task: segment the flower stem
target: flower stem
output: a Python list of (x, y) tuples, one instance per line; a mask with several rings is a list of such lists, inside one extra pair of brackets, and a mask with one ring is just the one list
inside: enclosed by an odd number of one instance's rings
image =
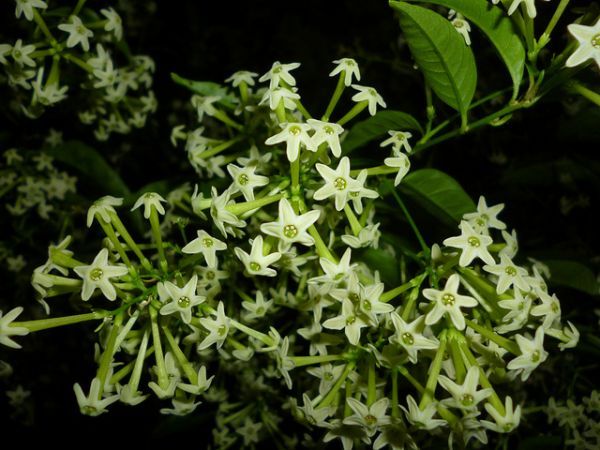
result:
[(429, 374), (423, 395), (420, 402), (419, 407), (422, 410), (431, 402), (434, 396), (438, 378), (441, 370), (443, 359), (445, 353), (447, 341), (447, 333), (445, 329), (439, 336), (440, 344), (438, 348), (434, 359), (430, 367)]
[(322, 117), (322, 121), (328, 121), (343, 92), (345, 88), (345, 84), (344, 82), (345, 76), (345, 72), (343, 69), (339, 76), (337, 84), (334, 92), (326, 109), (326, 111)]
[(168, 264), (165, 256), (164, 249), (157, 209), (152, 205), (149, 218), (151, 226), (152, 234), (156, 247), (158, 251), (159, 259), (159, 264), (163, 272), (166, 272), (168, 268)]
[(158, 384), (160, 388), (164, 390), (168, 387), (169, 382), (164, 360), (164, 356), (161, 341), (160, 330), (158, 324), (157, 310), (151, 306), (148, 311), (150, 311), (151, 325), (155, 357), (158, 379)]
[(321, 400), (317, 406), (317, 408), (327, 407), (334, 401), (337, 394), (344, 382), (356, 365), (356, 361), (350, 361), (346, 366), (344, 370), (340, 376), (332, 387), (322, 400)]
[(98, 394), (98, 400), (102, 399), (103, 392), (110, 367), (117, 346), (116, 345), (117, 337), (119, 333), (123, 318), (123, 314), (122, 313), (115, 316), (114, 320), (104, 352), (102, 355), (99, 367), (96, 375), (100, 382), (100, 386)]
[(198, 384), (198, 377), (196, 372), (192, 366), (175, 340), (168, 327), (166, 326), (161, 326), (162, 330), (172, 351), (177, 361), (182, 368), (187, 377), (191, 384), (196, 385)]
[(382, 302), (386, 303), (390, 301), (402, 293), (412, 288), (420, 286), (427, 275), (427, 273), (422, 273), (405, 283), (389, 291), (383, 293), (379, 300)]
[(131, 272), (133, 271), (132, 275), (135, 275), (135, 270), (128, 257), (124, 248), (121, 243), (118, 239), (111, 224), (109, 222), (105, 222), (99, 214), (96, 214), (96, 217), (101, 226), (101, 227), (114, 246), (123, 261), (127, 266)]
[(352, 231), (355, 236), (358, 236), (363, 227), (360, 224), (356, 216), (348, 204), (347, 203), (344, 207), (344, 211), (351, 227)]
[(600, 94), (589, 89), (578, 82), (574, 82), (568, 87), (573, 91), (579, 94), (590, 101), (600, 107)]
[(489, 340), (495, 343), (508, 351), (513, 354), (517, 356), (521, 355), (521, 352), (517, 344), (499, 335), (493, 331), (472, 321), (468, 319), (465, 319), (466, 325)]
[(34, 20), (45, 36), (50, 40), (51, 44), (52, 45), (56, 44), (56, 40), (50, 31), (45, 22), (43, 18), (35, 8), (33, 8)]
[(413, 230), (422, 249), (426, 255), (430, 255), (430, 250), (423, 238), (417, 226), (404, 203), (396, 191), (393, 185), (388, 181), (386, 181), (390, 189), (393, 196), (405, 215), (408, 221), (410, 226)]
[(550, 36), (553, 30), (564, 12), (570, 1), (571, 0), (561, 0), (545, 30), (542, 34), (539, 40), (536, 45), (534, 52), (534, 59), (536, 58), (539, 52), (550, 40)]
[(343, 125), (351, 120), (355, 117), (361, 112), (368, 106), (368, 101), (365, 100), (354, 105), (352, 109), (345, 115), (340, 119), (336, 122), (340, 125)]
[(152, 265), (144, 255), (125, 227), (116, 213), (110, 212), (111, 222), (129, 247), (136, 255), (145, 269), (152, 272)]
[(367, 380), (367, 406), (369, 407), (375, 402), (376, 398), (376, 379), (375, 362), (373, 358), (370, 358), (369, 360)]
[(299, 367), (311, 365), (315, 364), (319, 364), (328, 362), (345, 360), (346, 358), (342, 355), (316, 355), (314, 356), (295, 356), (287, 357), (293, 362), (295, 367)]
[(100, 320), (106, 318), (111, 314), (107, 311), (95, 311), (90, 313), (54, 318), (29, 321), (13, 322), (8, 326), (13, 327), (22, 327), (27, 328), (30, 332), (34, 332), (62, 326), (94, 320)]
[(249, 211), (260, 208), (267, 205), (279, 201), (283, 197), (283, 193), (279, 193), (274, 195), (265, 197), (251, 201), (244, 202), (228, 205), (226, 207), (227, 210), (238, 216), (243, 214)]
[(133, 393), (137, 392), (145, 360), (150, 354), (147, 350), (150, 332), (146, 330), (142, 338), (133, 370), (132, 374), (129, 380), (130, 392)]
[(230, 319), (230, 323), (233, 327), (246, 334), (260, 341), (268, 347), (272, 347), (275, 343), (271, 337), (265, 334), (255, 330), (233, 319)]

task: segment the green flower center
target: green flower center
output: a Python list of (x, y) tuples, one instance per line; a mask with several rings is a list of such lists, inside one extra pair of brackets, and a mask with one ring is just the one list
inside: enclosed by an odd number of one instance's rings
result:
[(551, 305), (551, 309), (555, 314), (559, 313), (560, 309), (559, 304), (557, 302), (553, 302)]
[(355, 323), (356, 321), (356, 317), (354, 316), (350, 316), (346, 318), (346, 325), (351, 325)]
[(276, 74), (280, 73), (282, 71), (282, 67), (281, 66), (277, 66), (271, 70), (273, 71), (272, 72)]
[(367, 311), (371, 311), (372, 307), (372, 305), (370, 301), (368, 300), (364, 300), (363, 303), (363, 309)]
[(352, 302), (356, 302), (360, 301), (360, 297), (359, 296), (357, 293), (350, 293), (348, 296), (348, 297)]
[(508, 423), (504, 424), (503, 428), (505, 432), (509, 432), (514, 428), (514, 424), (510, 422), (506, 422)]
[(377, 418), (374, 416), (370, 414), (369, 414), (364, 417), (364, 418), (367, 425), (371, 427), (377, 424)]
[(335, 132), (333, 128), (330, 126), (328, 125), (324, 127), (324, 129), (325, 133), (329, 135), (333, 135)]
[(261, 306), (256, 309), (256, 314), (259, 315), (263, 315), (265, 312), (265, 308)]
[(212, 271), (207, 271), (205, 275), (205, 277), (209, 280), (213, 280), (215, 277), (215, 273)]
[(22, 54), (23, 53), (19, 50), (13, 50), (13, 56), (16, 60), (17, 59), (21, 58)]
[(295, 136), (297, 136), (301, 133), (301, 129), (299, 126), (295, 125), (289, 128), (289, 133)]
[(261, 269), (261, 265), (254, 261), (253, 261), (249, 263), (249, 269), (255, 272), (259, 271)]
[(98, 281), (102, 279), (103, 275), (103, 270), (99, 268), (95, 268), (90, 271), (90, 279), (93, 281)]
[(97, 413), (97, 408), (93, 406), (89, 405), (88, 405), (81, 407), (81, 412), (85, 415), (92, 415), (96, 413)]
[(466, 393), (464, 394), (463, 394), (460, 401), (463, 406), (470, 406), (473, 404), (474, 400), (473, 396), (470, 394)]
[(472, 236), (467, 239), (468, 244), (473, 247), (478, 247), (481, 245), (480, 241), (477, 237), (473, 236)]
[(323, 378), (327, 381), (329, 381), (333, 380), (334, 377), (332, 373), (330, 372), (325, 372), (323, 376)]
[(347, 182), (344, 178), (340, 177), (339, 177), (334, 180), (333, 184), (336, 189), (341, 191), (346, 189), (347, 185)]
[(413, 345), (414, 343), (414, 338), (412, 334), (407, 332), (406, 332), (401, 335), (402, 342), (406, 345)]
[(539, 351), (537, 350), (535, 350), (532, 354), (531, 358), (532, 362), (536, 363), (537, 362), (539, 361), (541, 356)]
[(510, 276), (514, 277), (517, 273), (517, 272), (516, 268), (512, 266), (509, 266), (505, 268), (505, 273)]
[(190, 300), (187, 296), (183, 296), (179, 298), (177, 302), (179, 307), (184, 308), (190, 307), (189, 306), (191, 302)]
[(285, 237), (291, 239), (297, 236), (298, 232), (297, 226), (293, 225), (285, 225), (283, 229), (283, 233)]
[(455, 303), (455, 296), (449, 293), (444, 293), (442, 296), (441, 300), (443, 305), (446, 306), (453, 306)]
[(591, 43), (594, 48), (600, 49), (600, 33), (595, 35), (594, 35), (591, 40)]
[(355, 198), (359, 197), (360, 193), (360, 191), (353, 191), (349, 193), (350, 197)]
[(86, 31), (85, 27), (81, 26), (78, 26), (76, 29), (77, 33), (80, 35), (84, 35)]
[(464, 26), (464, 22), (462, 20), (456, 19), (453, 24), (454, 24), (455, 28), (462, 28)]
[(203, 246), (208, 248), (212, 247), (214, 243), (213, 239), (209, 238), (204, 238), (202, 241)]
[(245, 174), (241, 174), (238, 178), (238, 180), (239, 184), (243, 186), (246, 185), (249, 181), (249, 177)]
[(370, 88), (369, 90), (368, 88), (368, 92), (371, 96), (376, 97), (377, 95), (377, 91), (376, 93), (375, 89)]
[(217, 330), (217, 334), (220, 336), (222, 336), (226, 335), (227, 331), (227, 327), (225, 325), (221, 325)]

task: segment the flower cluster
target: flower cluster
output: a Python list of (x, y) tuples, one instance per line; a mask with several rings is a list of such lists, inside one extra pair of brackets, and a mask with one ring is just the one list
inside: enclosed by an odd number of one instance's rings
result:
[(600, 444), (600, 393), (596, 390), (592, 390), (589, 396), (583, 398), (581, 402), (577, 403), (572, 399), (568, 399), (565, 404), (557, 402), (554, 396), (550, 398), (547, 405), (544, 409), (549, 423), (557, 422), (560, 427), (564, 430), (566, 438), (564, 442), (566, 446), (578, 449), (592, 449), (597, 448)]
[[(376, 448), (413, 446), (437, 432), (461, 446), (473, 439), (486, 444), (488, 431), (508, 433), (520, 425), (521, 407), (499, 382), (519, 378), (524, 381), (548, 356), (548, 336), (557, 339), (561, 350), (576, 345), (579, 334), (573, 325), (562, 327), (560, 301), (547, 290), (544, 265), (517, 264), (517, 237), (497, 216), (504, 205), (488, 206), (482, 196), (475, 212), (463, 215), (458, 234), (417, 253), (380, 245), (382, 223), (375, 220), (392, 184), (399, 184), (409, 168), (410, 132), (392, 129), (382, 146), (392, 145), (392, 155), (375, 167), (358, 167), (344, 151), (344, 125), (365, 109), (371, 114), (385, 104), (375, 89), (351, 84), (361, 76), (355, 60), (341, 59), (330, 74), (339, 76), (337, 86), (324, 114), (315, 120), (303, 105), (292, 72), (299, 64), (276, 64), (258, 80), (270, 83), (262, 93), (252, 91), (256, 74), (238, 71), (230, 80), (238, 93), (221, 89), (211, 95), (193, 97), (199, 119), (222, 121), (224, 138), (205, 138), (202, 127), (188, 133), (178, 126), (172, 135), (184, 138), (202, 173), (228, 179), (227, 187), (181, 188), (164, 198), (158, 192), (145, 192), (132, 207), (146, 218), (151, 242), (139, 242), (122, 218), (123, 199), (105, 195), (89, 208), (87, 226), (98, 225), (106, 235), (105, 246), (94, 255), (74, 256), (70, 237), (49, 249), (47, 262), (34, 271), (32, 282), (48, 312), (53, 299), (64, 294), (77, 294), (89, 313), (18, 323), (19, 307), (0, 318), (1, 343), (16, 347), (14, 336), (51, 327), (93, 320), (103, 321), (96, 358), (98, 368), (87, 392), (79, 383), (73, 387), (82, 414), (99, 415), (117, 401), (133, 406), (145, 400), (150, 392), (172, 403), (160, 412), (179, 415), (191, 413), (203, 402), (216, 404), (214, 443), (220, 448), (251, 446), (270, 436), (281, 436), (281, 405), (309, 429), (322, 428), (325, 442), (339, 439), (346, 450), (362, 444)], [(337, 120), (331, 119), (340, 96), (350, 84), (356, 89), (353, 108)], [(383, 280), (371, 255), (398, 263), (398, 279)], [(310, 445), (286, 432), (286, 447)], [(397, 202), (409, 213), (396, 191)]]
[(127, 133), (132, 129), (144, 126), (148, 115), (156, 110), (156, 100), (152, 90), (154, 63), (148, 56), (131, 54), (126, 50), (122, 56), (113, 54), (113, 49), (123, 49), (123, 26), (119, 14), (111, 7), (96, 11), (79, 2), (71, 9), (61, 7), (49, 8), (47, 2), (40, 0), (16, 0), (15, 16), (22, 21), (30, 35), (28, 39), (17, 39), (13, 42), (0, 43), (0, 62), (9, 84), (14, 88), (19, 99), (22, 113), (31, 118), (37, 118), (48, 108), (73, 96), (81, 122), (95, 127), (94, 133), (97, 140), (106, 140), (112, 132)]

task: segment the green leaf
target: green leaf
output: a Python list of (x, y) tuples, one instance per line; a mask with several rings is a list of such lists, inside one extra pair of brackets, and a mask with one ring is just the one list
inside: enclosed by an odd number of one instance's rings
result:
[(235, 108), (236, 99), (227, 93), (227, 88), (217, 83), (202, 81), (195, 81), (184, 78), (175, 73), (171, 73), (171, 77), (174, 82), (192, 91), (193, 92), (202, 96), (215, 96), (220, 97), (218, 103), (230, 108)]
[(405, 177), (399, 187), (400, 190), (406, 193), (433, 215), (446, 222), (459, 222), (464, 214), (475, 211), (476, 207), (474, 202), (455, 179), (441, 171), (427, 168), (412, 172)]
[(551, 276), (548, 281), (552, 285), (568, 287), (574, 289), (584, 292), (590, 295), (598, 295), (600, 292), (600, 287), (596, 278), (592, 270), (583, 264), (576, 261), (568, 260), (546, 260), (541, 261), (548, 266), (550, 270)]
[(425, 8), (408, 4), (403, 2), (391, 1), (390, 5), (400, 13), (400, 24), (414, 59), (422, 71), (428, 84), (441, 100), (459, 112), (466, 125), (466, 114), (475, 92), (477, 77), (477, 71), (473, 54), (471, 49), (449, 21), (435, 12)]
[(481, 30), (493, 44), (507, 68), (513, 83), (513, 98), (517, 97), (520, 84), (522, 80), (525, 65), (526, 55), (525, 47), (512, 20), (508, 17), (503, 9), (492, 4), (487, 0), (414, 0), (414, 1), (438, 4), (453, 9), (464, 16)]
[(370, 269), (379, 271), (382, 281), (387, 285), (397, 285), (400, 279), (399, 272), (399, 264), (397, 259), (390, 253), (380, 249), (370, 248), (361, 253), (360, 258)]
[(69, 141), (50, 149), (44, 149), (44, 152), (51, 156), (56, 160), (61, 162), (73, 168), (79, 172), (86, 183), (94, 186), (101, 195), (111, 195), (119, 197), (125, 197), (131, 193), (127, 186), (118, 174), (95, 149), (79, 141)]
[(400, 111), (395, 111), (388, 110), (377, 112), (374, 116), (369, 118), (354, 125), (347, 135), (342, 143), (344, 152), (348, 153), (359, 147), (373, 140), (386, 135), (389, 130), (395, 130), (399, 131), (410, 130), (416, 130), (423, 134), (422, 128), (418, 121), (411, 115)]

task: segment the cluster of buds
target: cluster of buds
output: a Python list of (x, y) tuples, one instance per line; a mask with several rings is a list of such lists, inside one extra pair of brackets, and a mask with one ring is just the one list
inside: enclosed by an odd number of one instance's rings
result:
[[(18, 323), (19, 307), (0, 317), (0, 342), (18, 347), (12, 336), (95, 319), (103, 322), (96, 354), (98, 369), (87, 394), (78, 383), (74, 388), (82, 414), (99, 415), (115, 402), (137, 405), (151, 393), (172, 403), (160, 412), (181, 415), (193, 412), (202, 401), (217, 403), (213, 438), (217, 447), (250, 446), (273, 436), (284, 436), (288, 447), (300, 444), (295, 436), (282, 430), (282, 405), (307, 428), (322, 427), (325, 441), (339, 439), (346, 450), (362, 443), (376, 448), (412, 446), (438, 433), (461, 445), (474, 439), (486, 444), (488, 430), (506, 434), (518, 426), (522, 410), (502, 384), (502, 380), (524, 379), (548, 357), (546, 337), (557, 338), (561, 350), (577, 344), (578, 332), (571, 324), (563, 329), (559, 299), (548, 293), (542, 265), (516, 265), (517, 240), (497, 217), (502, 205), (488, 206), (482, 197), (475, 212), (464, 215), (459, 235), (428, 248), (397, 191), (392, 193), (422, 242), (422, 252), (378, 247), (383, 224), (375, 221), (382, 196), (409, 171), (410, 133), (392, 129), (382, 146), (392, 145), (392, 154), (379, 166), (355, 168), (344, 150), (344, 125), (366, 108), (372, 115), (384, 102), (374, 89), (355, 85), (354, 106), (337, 121), (329, 120), (344, 89), (360, 76), (355, 60), (342, 59), (331, 73), (340, 77), (326, 112), (316, 121), (302, 104), (291, 71), (300, 64), (276, 64), (260, 79), (271, 83), (262, 95), (251, 91), (255, 75), (240, 71), (231, 78), (239, 91), (193, 101), (205, 114), (223, 122), (230, 140), (203, 138), (198, 130), (187, 134), (179, 126), (173, 135), (185, 137), (207, 173), (225, 164), (231, 181), (224, 190), (179, 189), (166, 200), (156, 192), (143, 193), (132, 209), (142, 208), (149, 226), (151, 242), (136, 241), (116, 211), (124, 200), (107, 196), (96, 201), (88, 211), (88, 227), (96, 222), (106, 234), (105, 245), (92, 260), (82, 261), (69, 249), (70, 238), (49, 249), (49, 260), (33, 274), (33, 284), (48, 309), (53, 298), (67, 294), (78, 297), (92, 311), (70, 316)], [(400, 282), (386, 285), (367, 257), (374, 250), (395, 260), (396, 250), (411, 259), (400, 267)], [(243, 125), (221, 108), (233, 97)], [(163, 226), (166, 220), (178, 221), (180, 230)]]
[[(113, 132), (128, 133), (134, 128), (143, 127), (149, 114), (156, 110), (157, 103), (152, 88), (154, 65), (153, 59), (143, 55), (132, 55), (124, 44), (121, 18), (113, 8), (102, 9), (98, 12), (85, 6), (85, 1), (79, 1), (74, 8), (49, 8), (47, 2), (40, 0), (16, 0), (15, 16), (22, 21), (30, 35), (29, 40), (18, 39), (8, 43), (0, 43), (0, 62), (9, 85), (15, 89), (19, 106), (24, 114), (31, 118), (37, 118), (49, 107), (64, 101), (70, 96), (77, 96), (77, 110), (82, 123), (95, 126), (94, 135), (99, 140), (106, 140)], [(122, 59), (110, 53), (113, 47), (123, 52)]]

